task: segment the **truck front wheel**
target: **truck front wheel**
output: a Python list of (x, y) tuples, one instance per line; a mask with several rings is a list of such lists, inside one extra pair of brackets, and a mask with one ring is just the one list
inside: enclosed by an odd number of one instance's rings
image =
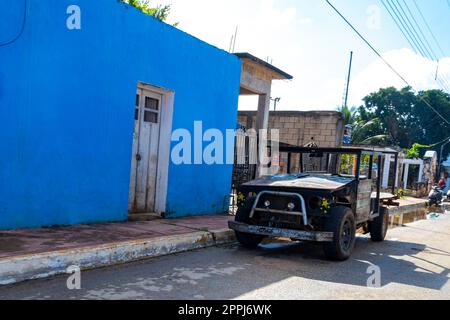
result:
[[(264, 238), (263, 236), (249, 234), (235, 231), (236, 237), (239, 243), (244, 247), (252, 249), (257, 247), (261, 243)], [(246, 200), (244, 205), (239, 207), (236, 214), (235, 221), (241, 223), (250, 224), (250, 215), (254, 202), (257, 199), (253, 197)]]
[(334, 261), (344, 261), (349, 259), (354, 249), (356, 238), (356, 230), (355, 217), (352, 210), (346, 207), (337, 207), (332, 210), (331, 215), (327, 220), (325, 224), (325, 231), (334, 233), (333, 241), (325, 244), (324, 247), (324, 251), (327, 258)]

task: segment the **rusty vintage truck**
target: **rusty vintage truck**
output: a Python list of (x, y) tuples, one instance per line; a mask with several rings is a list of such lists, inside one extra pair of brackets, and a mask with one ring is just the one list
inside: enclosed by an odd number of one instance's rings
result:
[[(361, 228), (365, 233), (369, 233), (374, 242), (384, 241), (388, 227), (388, 217), (382, 207), (383, 201), (393, 201), (394, 195), (381, 192), (382, 166), (386, 152), (394, 155), (397, 162), (398, 154), (374, 149), (354, 148), (319, 148), (285, 147), (279, 150), (288, 154), (287, 174), (267, 176), (242, 184), (237, 190), (238, 208), (235, 221), (229, 221), (229, 227), (235, 231), (238, 241), (245, 247), (256, 248), (265, 237), (288, 238), (297, 241), (313, 241), (322, 243), (326, 257), (331, 260), (342, 261), (350, 257), (354, 249), (357, 230)], [(292, 162), (295, 156), (298, 163), (296, 172), (292, 172)]]

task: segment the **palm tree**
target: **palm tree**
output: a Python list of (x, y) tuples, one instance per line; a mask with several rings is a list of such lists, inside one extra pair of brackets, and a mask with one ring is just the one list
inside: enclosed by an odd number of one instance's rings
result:
[(369, 121), (360, 120), (355, 122), (353, 126), (352, 138), (351, 139), (352, 144), (382, 145), (386, 145), (392, 140), (391, 137), (383, 132), (382, 126), (381, 122), (379, 118), (375, 118)]
[(344, 115), (344, 119), (345, 125), (353, 125), (356, 120), (357, 113), (357, 109), (356, 107), (352, 107), (350, 108), (347, 106), (337, 107), (337, 111), (343, 114)]

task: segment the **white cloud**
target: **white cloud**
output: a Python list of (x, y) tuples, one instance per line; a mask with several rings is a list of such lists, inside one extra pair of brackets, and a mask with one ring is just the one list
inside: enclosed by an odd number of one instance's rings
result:
[[(416, 90), (433, 89), (440, 88), (438, 84), (435, 80), (435, 76), (437, 67), (437, 63), (414, 53), (414, 52), (407, 48), (403, 49), (386, 52), (383, 56), (398, 72)], [(370, 64), (362, 71), (356, 74), (351, 83), (352, 86), (350, 98), (350, 102), (355, 105), (359, 105), (363, 97), (372, 92), (378, 91), (381, 88), (392, 86), (399, 89), (407, 86), (381, 59), (377, 59)], [(443, 58), (439, 64), (439, 78), (445, 77), (450, 78), (450, 58)]]
[(313, 22), (314, 20), (310, 17), (306, 17), (299, 19), (299, 23), (302, 24), (309, 24)]
[[(274, 65), (294, 76), (294, 81), (278, 81), (274, 83), (272, 96), (283, 98), (278, 106), (280, 110), (333, 110), (342, 103), (347, 69), (347, 54), (329, 37), (340, 38), (349, 34), (331, 33), (335, 30), (320, 28), (324, 21), (318, 12), (323, 12), (323, 7), (310, 10), (307, 6), (302, 9), (284, 1), (266, 0), (229, 0), (225, 1), (211, 0), (162, 0), (157, 2), (172, 4), (173, 11), (169, 22), (179, 22), (179, 28), (215, 46), (228, 51), (231, 38), (237, 25), (239, 29), (235, 52), (248, 52), (262, 59), (272, 61)], [(398, 77), (375, 56), (370, 60), (371, 51), (365, 51), (368, 56), (360, 56), (366, 49), (358, 39), (357, 55), (352, 77), (349, 101), (349, 105), (360, 105), (362, 97), (383, 87), (394, 86), (401, 89), (404, 85)], [(383, 55), (416, 89), (435, 88), (437, 85), (433, 78), (436, 68), (436, 63), (417, 55), (409, 49), (386, 51)], [(257, 98), (242, 98), (239, 106), (244, 109), (256, 108)], [(450, 79), (450, 57), (441, 61), (439, 71)], [(361, 60), (368, 61), (367, 65), (361, 65)]]
[[(315, 81), (307, 82), (313, 75), (298, 70), (296, 79), (289, 83), (274, 83), (274, 95), (283, 97), (281, 109), (292, 110), (333, 110), (342, 103), (345, 89), (345, 78), (327, 78), (323, 72), (320, 76), (324, 78), (320, 80), (316, 76)], [(349, 96), (349, 105), (360, 106), (364, 97), (383, 88), (392, 86), (401, 89), (407, 85), (378, 57), (361, 70), (354, 69), (351, 80)], [(437, 63), (416, 54), (411, 49), (404, 49), (387, 51), (383, 56), (411, 85), (416, 90), (421, 90), (441, 88), (435, 78)], [(450, 80), (450, 56), (439, 61), (439, 79), (446, 78)], [(450, 82), (446, 84), (450, 89)]]
[(239, 0), (218, 1), (204, 0), (165, 0), (160, 3), (172, 4), (172, 11), (169, 22), (179, 22), (180, 29), (184, 30), (224, 50), (228, 50), (231, 38), (237, 25), (239, 29), (236, 46), (236, 51), (248, 51), (265, 59), (269, 56), (274, 56), (278, 49), (273, 49), (286, 42), (292, 34), (291, 28), (297, 24), (312, 24), (312, 19), (308, 17), (298, 17), (296, 7), (281, 8), (275, 0), (249, 0), (245, 1)]

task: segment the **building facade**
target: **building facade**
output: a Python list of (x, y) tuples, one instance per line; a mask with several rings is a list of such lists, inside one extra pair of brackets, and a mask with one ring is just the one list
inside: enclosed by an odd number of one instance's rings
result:
[[(213, 128), (222, 132), (236, 128), (238, 99), (242, 64), (239, 58), (216, 48), (115, 0), (27, 0), (0, 2), (0, 207), (0, 229), (5, 229), (127, 220), (129, 213), (155, 212), (169, 218), (185, 216), (222, 213), (228, 210), (232, 165), (178, 164), (171, 161), (171, 153), (179, 141), (171, 134), (179, 129), (193, 133), (197, 122), (203, 131)], [(200, 148), (207, 145), (200, 132)]]

